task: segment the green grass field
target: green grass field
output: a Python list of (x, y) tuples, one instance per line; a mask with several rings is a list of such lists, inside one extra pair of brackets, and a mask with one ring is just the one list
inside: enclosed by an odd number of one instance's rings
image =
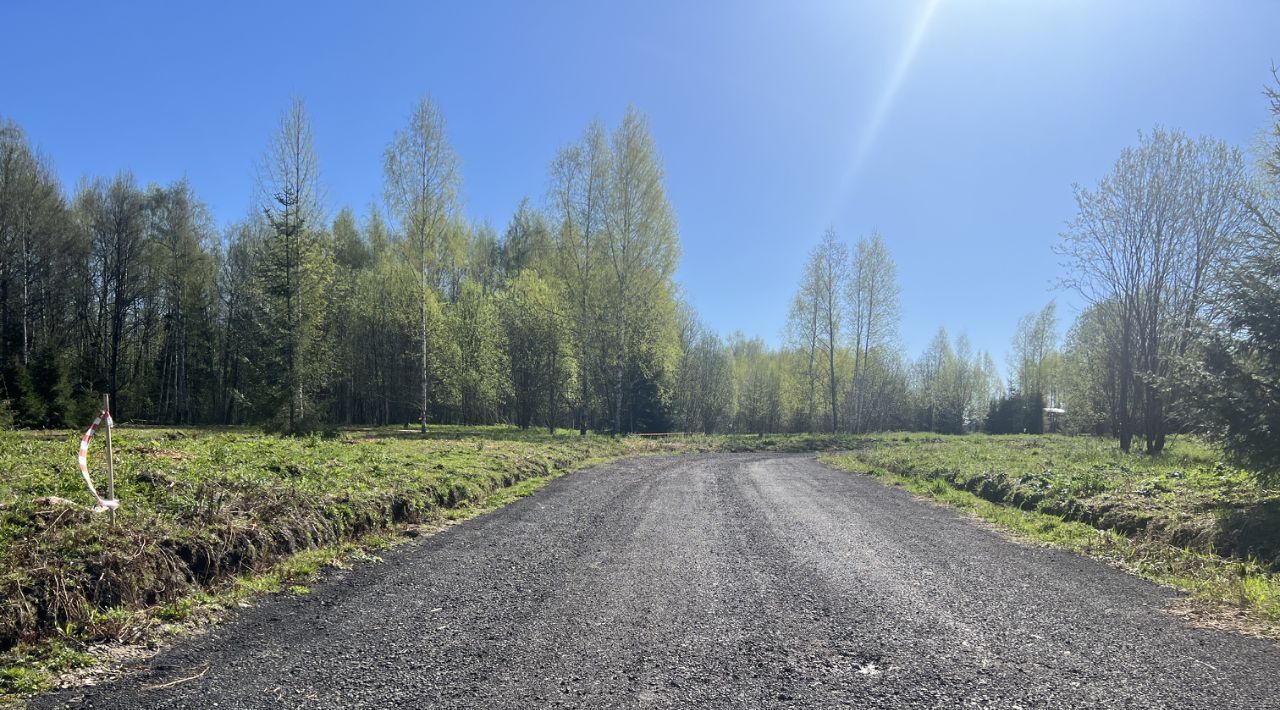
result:
[[(342, 431), (336, 438), (286, 438), (240, 429), (172, 429), (121, 427), (114, 432), (117, 497), (123, 502), (115, 523), (86, 507), (92, 502), (74, 466), (79, 432), (0, 432), (0, 627), (0, 695), (35, 692), (48, 686), (54, 674), (93, 662), (95, 645), (115, 641), (145, 643), (263, 592), (303, 592), (322, 567), (375, 558), (405, 527), (466, 517), (530, 493), (558, 474), (621, 456), (720, 451), (822, 451), (823, 460), (838, 467), (876, 475), (999, 524), (1020, 536), (1111, 559), (1136, 572), (1193, 592), (1198, 600), (1245, 610), (1261, 619), (1280, 622), (1280, 598), (1273, 570), (1280, 552), (1279, 493), (1259, 490), (1245, 473), (1223, 463), (1213, 450), (1192, 441), (1177, 440), (1164, 456), (1122, 455), (1110, 441), (1085, 438), (898, 435), (855, 437), (822, 435), (625, 437), (524, 432), (509, 427), (435, 428), (426, 436), (393, 428)], [(104, 490), (102, 444), (95, 440), (89, 458)]]

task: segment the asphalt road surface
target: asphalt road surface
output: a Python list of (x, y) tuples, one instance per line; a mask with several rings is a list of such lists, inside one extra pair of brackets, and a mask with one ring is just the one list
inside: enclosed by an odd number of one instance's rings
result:
[(558, 479), (535, 496), (387, 553), (383, 564), (362, 565), (317, 584), (309, 596), (273, 598), (201, 636), (181, 642), (118, 683), (42, 698), (36, 705), (104, 708), (427, 707), (530, 708), (560, 707), (1069, 708), (1119, 707), (1230, 708), (1280, 707), (1280, 645), (1190, 626), (1166, 612), (1175, 593), (1069, 553), (1013, 543), (961, 516), (867, 477), (831, 470), (809, 456), (717, 455), (627, 460)]

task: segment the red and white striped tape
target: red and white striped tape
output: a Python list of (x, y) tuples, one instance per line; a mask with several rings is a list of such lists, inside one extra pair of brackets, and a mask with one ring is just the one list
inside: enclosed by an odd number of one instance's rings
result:
[(89, 443), (104, 418), (108, 427), (113, 429), (114, 423), (108, 411), (102, 409), (82, 437), (78, 455), (78, 463), (81, 474), (96, 502), (94, 510), (98, 512), (119, 508), (119, 500), (105, 499), (100, 496), (93, 483), (88, 469), (87, 456)]

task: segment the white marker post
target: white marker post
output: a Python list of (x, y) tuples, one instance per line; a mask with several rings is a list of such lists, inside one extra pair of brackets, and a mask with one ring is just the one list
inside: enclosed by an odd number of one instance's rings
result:
[[(113, 453), (112, 448), (112, 428), (111, 423), (113, 419), (110, 414), (110, 394), (104, 394), (103, 401), (103, 410), (106, 414), (107, 419), (106, 434), (107, 467), (108, 475), (108, 486), (107, 491), (109, 500), (116, 500), (114, 489)], [(114, 528), (116, 521), (116, 511), (114, 507), (110, 509), (110, 521)]]

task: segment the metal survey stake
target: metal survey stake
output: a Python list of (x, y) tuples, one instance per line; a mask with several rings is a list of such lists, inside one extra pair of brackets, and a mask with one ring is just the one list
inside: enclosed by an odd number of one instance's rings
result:
[[(112, 510), (119, 506), (118, 500), (114, 499), (113, 494), (109, 494), (107, 499), (103, 499), (94, 485), (88, 466), (88, 452), (90, 443), (100, 425), (105, 422), (108, 429), (108, 439), (113, 422), (107, 408), (108, 400), (104, 396), (104, 407), (82, 436), (77, 457), (77, 462), (80, 473), (95, 502), (93, 510), (97, 512)], [(114, 488), (113, 464), (110, 445), (108, 440), (108, 470), (111, 480), (111, 487)]]

